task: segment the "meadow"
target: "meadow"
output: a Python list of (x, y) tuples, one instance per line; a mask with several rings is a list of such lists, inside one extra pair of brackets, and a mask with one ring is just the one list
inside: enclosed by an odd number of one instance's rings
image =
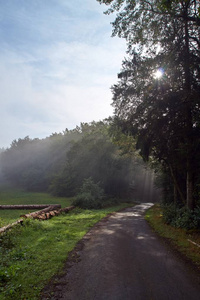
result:
[[(62, 207), (70, 206), (73, 199), (74, 198), (70, 198), (62, 197), (64, 198), (51, 196), (50, 194), (46, 193), (27, 192), (19, 189), (12, 189), (8, 186), (6, 187), (1, 187), (0, 190), (0, 205), (14, 205), (18, 204), (22, 205), (27, 204), (61, 204)], [(20, 215), (31, 212), (33, 211), (21, 210), (0, 210), (0, 227), (2, 227), (13, 222), (14, 222), (20, 218)]]

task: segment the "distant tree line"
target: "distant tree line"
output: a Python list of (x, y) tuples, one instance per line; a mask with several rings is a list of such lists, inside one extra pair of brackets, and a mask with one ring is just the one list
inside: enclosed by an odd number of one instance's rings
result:
[[(61, 133), (55, 133), (44, 139), (31, 139), (27, 137), (13, 141), (10, 147), (1, 153), (1, 167), (3, 175), (11, 184), (29, 191), (47, 191), (58, 196), (74, 196), (79, 193), (81, 187), (86, 179), (90, 179), (102, 189), (105, 194), (114, 197), (129, 197), (132, 192), (132, 186), (139, 168), (144, 168), (140, 159), (130, 151), (125, 151), (126, 154), (121, 151), (123, 143), (125, 148), (131, 143), (128, 138), (121, 133), (121, 138), (113, 142), (111, 126), (109, 120), (100, 121), (100, 122), (84, 123), (72, 130), (66, 130)], [(118, 144), (121, 139), (121, 146)], [(130, 147), (134, 148), (132, 143)], [(125, 136), (123, 141), (122, 136)]]

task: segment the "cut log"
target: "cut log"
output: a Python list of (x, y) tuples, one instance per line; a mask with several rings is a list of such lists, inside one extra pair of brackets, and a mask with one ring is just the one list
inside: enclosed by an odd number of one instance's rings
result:
[(59, 212), (62, 213), (62, 212), (66, 213), (74, 209), (76, 207), (74, 206), (69, 206), (71, 207), (67, 207), (59, 209)]
[(59, 209), (55, 209), (55, 207), (53, 206), (49, 206), (49, 207), (39, 211), (30, 213), (31, 214), (21, 215), (21, 217), (28, 218), (38, 219), (43, 220), (48, 219), (54, 216), (56, 216), (62, 213), (67, 213), (75, 208), (75, 206), (72, 206)]
[[(24, 215), (23, 215), (20, 217), (29, 218), (43, 220), (45, 220), (62, 213), (67, 213), (75, 208), (75, 206), (66, 207), (61, 209), (61, 208), (57, 210), (56, 211), (55, 206), (57, 206), (61, 207), (61, 205), (51, 205), (48, 207), (39, 211), (34, 212)], [(21, 219), (9, 225), (0, 228), (0, 234), (5, 232), (6, 231), (19, 224), (23, 225), (23, 219)]]
[(5, 232), (15, 226), (19, 224), (23, 225), (21, 224), (23, 224), (23, 219), (21, 219), (17, 221), (8, 225), (1, 228), (0, 229), (0, 234), (4, 233)]
[(17, 210), (16, 209), (22, 210), (25, 209), (23, 210), (31, 209), (29, 210), (40, 209), (44, 209), (48, 207), (53, 206), (55, 210), (56, 209), (60, 209), (61, 207), (61, 205), (59, 204), (47, 204), (43, 205), (0, 205), (0, 210), (7, 209), (13, 209)]
[(58, 216), (59, 215), (59, 211), (57, 210), (52, 211), (54, 212), (55, 216)]
[(54, 217), (56, 215), (54, 211), (50, 211), (50, 213), (48, 213), (52, 216), (50, 217)]
[(40, 215), (36, 218), (34, 219), (42, 220), (46, 220), (46, 216), (47, 215), (44, 214)]
[(34, 212), (27, 214), (19, 216), (21, 217), (28, 218), (32, 218), (34, 219), (38, 217), (38, 216), (43, 214), (44, 213), (54, 210), (57, 208), (59, 207), (57, 206), (61, 207), (61, 205), (51, 205), (39, 211)]
[(51, 218), (53, 216), (54, 216), (58, 215), (62, 213), (66, 213), (74, 209), (75, 207), (76, 206), (64, 207), (66, 208), (55, 209), (58, 208), (53, 205), (50, 205), (50, 206), (46, 208), (39, 211), (33, 212), (28, 214), (22, 215), (20, 217), (36, 219), (40, 219), (43, 220)]

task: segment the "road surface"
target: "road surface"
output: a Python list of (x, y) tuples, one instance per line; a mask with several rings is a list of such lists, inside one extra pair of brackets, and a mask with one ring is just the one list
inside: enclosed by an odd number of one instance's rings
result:
[[(170, 250), (152, 231), (148, 224), (144, 219), (144, 211), (153, 204), (148, 203), (144, 203), (115, 214), (101, 222), (90, 231), (83, 240), (83, 249), (79, 250), (74, 256), (75, 260), (66, 266), (65, 274), (58, 279), (56, 283), (50, 287), (47, 287), (42, 299), (89, 300), (196, 300), (200, 300), (200, 291), (199, 278), (189, 269), (187, 265)], [(49, 296), (45, 298), (45, 293)]]

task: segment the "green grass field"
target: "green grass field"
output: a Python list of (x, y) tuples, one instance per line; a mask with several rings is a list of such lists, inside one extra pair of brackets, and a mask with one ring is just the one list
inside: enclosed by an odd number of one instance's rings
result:
[[(50, 195), (46, 193), (36, 193), (26, 192), (22, 190), (15, 189), (11, 189), (8, 187), (2, 187), (4, 188), (0, 188), (0, 205), (14, 205), (18, 204), (22, 205), (27, 204), (59, 204), (63, 207), (70, 206), (72, 201), (72, 198), (65, 198), (55, 197)], [(19, 219), (20, 215), (31, 212), (32, 211), (22, 210), (0, 210), (0, 227), (2, 227), (15, 221)]]
[[(40, 293), (43, 288), (52, 277), (61, 271), (70, 251), (75, 247), (77, 243), (88, 231), (92, 226), (108, 214), (128, 206), (133, 206), (133, 204), (121, 203), (123, 204), (99, 210), (88, 210), (76, 209), (67, 214), (60, 215), (49, 220), (43, 221), (29, 219), (23, 222), (23, 226), (19, 225), (4, 234), (0, 236), (0, 300), (22, 299), (27, 300), (39, 299)], [(0, 191), (0, 204), (34, 204), (57, 203), (63, 206), (69, 206), (72, 199), (64, 198), (58, 198), (52, 197), (47, 194), (39, 193), (26, 193), (22, 191), (13, 190), (7, 191)], [(20, 211), (13, 211), (0, 211), (1, 215), (1, 219), (4, 224), (15, 220), (19, 217)]]

